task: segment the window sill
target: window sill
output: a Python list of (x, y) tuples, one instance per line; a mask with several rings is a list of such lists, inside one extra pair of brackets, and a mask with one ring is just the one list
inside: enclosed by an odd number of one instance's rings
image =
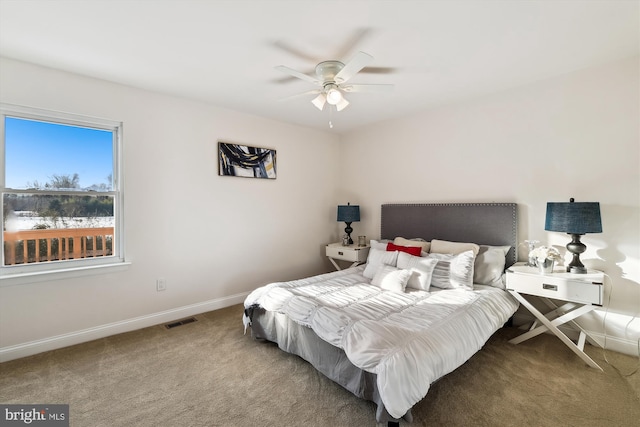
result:
[(126, 270), (132, 263), (128, 261), (86, 266), (72, 267), (61, 269), (34, 272), (16, 273), (4, 275), (0, 275), (0, 287), (4, 287), (25, 284), (73, 278), (85, 276), (118, 272)]

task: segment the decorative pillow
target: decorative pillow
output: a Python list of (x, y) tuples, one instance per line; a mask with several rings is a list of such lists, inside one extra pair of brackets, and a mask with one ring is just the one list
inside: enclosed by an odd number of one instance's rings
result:
[(401, 237), (396, 237), (393, 242), (395, 245), (404, 246), (411, 246), (409, 247), (419, 246), (423, 252), (429, 252), (430, 248), (430, 242), (425, 241), (421, 239), (420, 240), (416, 239), (408, 239)]
[(456, 288), (473, 289), (473, 280), (474, 254), (472, 250), (469, 250), (456, 255), (448, 254), (430, 253), (429, 258), (438, 260), (432, 275), (431, 286), (446, 289)]
[(412, 271), (399, 269), (389, 265), (384, 265), (379, 268), (372, 281), (372, 284), (380, 287), (380, 288), (396, 292), (404, 292), (408, 281)]
[(477, 256), (479, 249), (479, 245), (472, 243), (467, 243), (455, 242), (439, 240), (433, 239), (431, 243), (430, 253), (451, 254), (455, 255), (469, 250), (473, 250), (474, 256)]
[(402, 246), (396, 245), (393, 243), (389, 242), (386, 247), (386, 251), (395, 251), (404, 252), (410, 254), (414, 256), (420, 256), (421, 252), (421, 247), (417, 246), (412, 247), (410, 246)]
[(399, 252), (397, 262), (397, 267), (401, 269), (406, 269), (412, 272), (406, 287), (425, 291), (429, 291), (433, 272), (438, 260), (434, 258), (422, 257), (413, 256), (403, 252)]
[(374, 239), (370, 240), (370, 245), (372, 249), (377, 249), (386, 250), (387, 244), (390, 241), (385, 239), (383, 240), (372, 240)]
[(506, 256), (511, 247), (509, 246), (494, 246), (480, 245), (479, 253), (477, 254), (474, 265), (474, 277), (473, 282), (479, 284), (487, 285), (504, 289), (505, 285), (502, 280), (506, 261)]
[(372, 280), (378, 270), (382, 265), (390, 265), (395, 267), (396, 265), (398, 253), (397, 251), (391, 252), (384, 250), (379, 249), (371, 248), (368, 255), (367, 262), (366, 266), (363, 272), (363, 276)]

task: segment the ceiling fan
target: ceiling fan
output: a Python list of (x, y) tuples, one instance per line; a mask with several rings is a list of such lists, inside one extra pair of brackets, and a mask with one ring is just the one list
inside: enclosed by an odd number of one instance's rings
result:
[(292, 76), (311, 83), (320, 88), (292, 96), (296, 97), (313, 94), (318, 94), (311, 102), (315, 106), (322, 111), (324, 107), (327, 103), (334, 106), (338, 112), (349, 106), (349, 102), (345, 99), (344, 94), (354, 92), (386, 92), (393, 89), (393, 85), (389, 84), (355, 84), (347, 83), (352, 77), (373, 61), (373, 57), (367, 53), (361, 52), (357, 52), (355, 56), (349, 61), (346, 64), (336, 60), (323, 61), (316, 65), (315, 70), (316, 77), (310, 76), (283, 65), (277, 66), (276, 69)]

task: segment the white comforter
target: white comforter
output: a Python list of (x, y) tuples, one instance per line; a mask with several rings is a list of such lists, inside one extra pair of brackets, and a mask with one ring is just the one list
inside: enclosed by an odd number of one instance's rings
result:
[(388, 414), (399, 419), (416, 403), (426, 395), (431, 383), (460, 366), (481, 348), (491, 335), (505, 323), (518, 307), (517, 303), (505, 290), (480, 286), (473, 290), (440, 290), (436, 292), (411, 291), (404, 293), (386, 291), (372, 285), (362, 276), (363, 266), (295, 281), (270, 284), (255, 290), (245, 299), (245, 307), (257, 304), (267, 310), (286, 314), (297, 323), (312, 328), (320, 338), (342, 349), (353, 364), (363, 370), (377, 374), (377, 387)]

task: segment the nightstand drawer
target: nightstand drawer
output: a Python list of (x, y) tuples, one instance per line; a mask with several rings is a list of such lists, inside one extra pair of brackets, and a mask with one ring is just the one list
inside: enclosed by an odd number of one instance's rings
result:
[(368, 247), (346, 246), (339, 245), (334, 244), (326, 245), (326, 256), (332, 258), (340, 260), (355, 262), (366, 262), (368, 253)]
[(581, 303), (602, 305), (603, 285), (600, 283), (593, 283), (582, 280), (568, 280), (564, 277), (553, 277), (553, 274), (547, 275), (523, 274), (508, 273), (506, 287), (517, 292), (526, 294), (567, 301), (579, 302)]

